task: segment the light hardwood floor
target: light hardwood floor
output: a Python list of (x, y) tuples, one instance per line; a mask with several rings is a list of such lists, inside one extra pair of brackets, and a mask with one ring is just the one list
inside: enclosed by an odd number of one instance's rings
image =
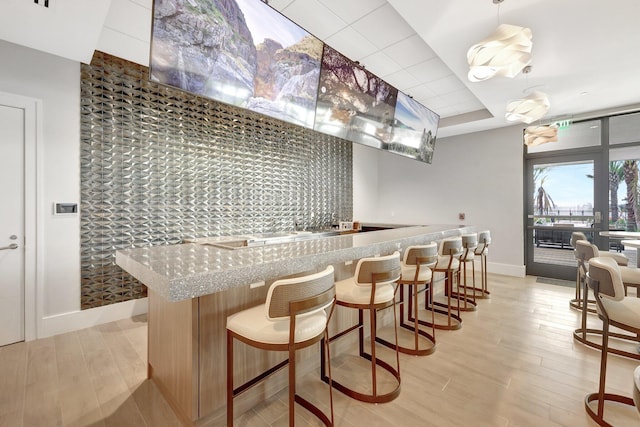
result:
[[(584, 412), (584, 395), (596, 391), (599, 367), (599, 352), (574, 342), (571, 333), (579, 324), (579, 313), (568, 307), (574, 288), (537, 283), (533, 276), (522, 279), (490, 275), (491, 300), (479, 300), (478, 311), (463, 313), (464, 325), (459, 331), (437, 331), (437, 349), (434, 354), (422, 357), (401, 355), (402, 392), (392, 403), (375, 405), (360, 403), (333, 392), (337, 426), (595, 426)], [(146, 379), (146, 318), (142, 316), (57, 336), (0, 348), (0, 426), (175, 426), (179, 423), (153, 383)], [(286, 390), (236, 419), (237, 426), (287, 426)], [(638, 362), (615, 356), (609, 356), (608, 391), (631, 395), (633, 370)], [(299, 379), (298, 389), (313, 401), (327, 399), (327, 387), (318, 381), (316, 371)], [(640, 426), (640, 416), (634, 409), (609, 406), (606, 412), (618, 426)], [(333, 358), (334, 376), (347, 375), (354, 381), (363, 381), (349, 353)], [(300, 408), (296, 408), (297, 426), (318, 425)]]

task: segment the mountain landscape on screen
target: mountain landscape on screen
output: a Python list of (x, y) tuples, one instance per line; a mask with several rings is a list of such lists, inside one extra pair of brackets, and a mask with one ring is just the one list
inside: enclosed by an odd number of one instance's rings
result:
[(155, 0), (154, 5), (154, 16), (150, 66), (151, 80), (183, 89), (190, 92), (271, 116), (291, 123), (313, 128), (323, 43), (259, 0)]

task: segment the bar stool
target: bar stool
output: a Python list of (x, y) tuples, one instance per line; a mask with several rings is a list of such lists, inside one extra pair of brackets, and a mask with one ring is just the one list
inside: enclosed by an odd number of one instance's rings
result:
[[(431, 267), (436, 265), (438, 257), (438, 243), (431, 243), (426, 245), (410, 246), (405, 249), (401, 266), (402, 270), (398, 285), (400, 289), (400, 327), (412, 331), (414, 335), (412, 347), (398, 345), (398, 351), (405, 354), (422, 356), (432, 354), (435, 350), (435, 334), (433, 305), (431, 309), (431, 333), (419, 328), (426, 323), (419, 319), (419, 309), (418, 302), (419, 286), (425, 286), (423, 292), (429, 292), (432, 280), (432, 274)], [(394, 344), (378, 336), (377, 341), (391, 348), (395, 348)], [(407, 303), (404, 299), (404, 292), (406, 286), (408, 293)], [(408, 306), (407, 314), (405, 318), (405, 302)], [(426, 342), (427, 346), (420, 346), (420, 341)]]
[[(331, 381), (325, 374), (325, 362), (321, 362), (321, 377), (326, 382), (330, 382), (333, 387), (345, 394), (357, 400), (370, 403), (382, 403), (391, 401), (399, 395), (400, 389), (400, 373), (399, 356), (397, 340), (397, 324), (395, 294), (397, 289), (394, 285), (400, 278), (401, 274), (400, 253), (395, 251), (392, 255), (360, 259), (357, 263), (354, 276), (336, 282), (336, 305), (344, 307), (358, 309), (358, 323), (340, 332), (328, 339), (330, 343), (357, 329), (358, 332), (359, 356), (371, 362), (371, 393), (360, 392), (334, 379)], [(376, 315), (378, 311), (392, 306), (394, 310), (394, 322), (396, 367), (376, 357)], [(377, 373), (377, 366), (389, 372), (395, 379), (396, 385), (389, 393), (378, 394)], [(364, 310), (369, 310), (370, 343), (371, 347), (369, 354), (364, 351)]]
[[(609, 259), (613, 262), (617, 264), (614, 258), (609, 256), (600, 257), (598, 249), (596, 245), (590, 243), (586, 240), (579, 240), (575, 242), (575, 251), (579, 266), (579, 272), (583, 286), (581, 293), (582, 297), (581, 308), (582, 306), (581, 323), (581, 327), (573, 331), (573, 335), (574, 339), (590, 347), (602, 350), (601, 345), (594, 341), (589, 340), (589, 336), (594, 335), (600, 335), (604, 332), (599, 329), (587, 328), (587, 320), (589, 312), (594, 312), (589, 306), (588, 289), (586, 277), (590, 268), (591, 260), (595, 258)], [(632, 268), (624, 266), (618, 266), (623, 284), (623, 289), (625, 281), (640, 283), (640, 269)], [(640, 354), (627, 351), (616, 348), (609, 347), (608, 352), (635, 359), (640, 360)], [(640, 336), (613, 332), (608, 336), (635, 342), (640, 342)]]
[[(585, 410), (592, 419), (601, 426), (611, 426), (604, 418), (604, 402), (609, 401), (634, 406), (634, 400), (629, 397), (605, 392), (607, 360), (609, 351), (608, 344), (610, 334), (609, 329), (611, 325), (637, 335), (640, 334), (640, 299), (626, 297), (620, 269), (615, 260), (609, 257), (594, 257), (589, 262), (589, 269), (586, 280), (594, 294), (599, 318), (603, 320), (602, 346), (598, 393), (590, 393), (585, 398)], [(591, 402), (597, 402), (597, 411), (590, 406)]]
[[(296, 350), (308, 347), (328, 337), (327, 326), (333, 312), (335, 302), (334, 269), (331, 265), (321, 272), (296, 278), (278, 279), (269, 288), (265, 303), (242, 311), (227, 317), (227, 427), (233, 427), (233, 399), (287, 365), (289, 365), (288, 387), (289, 405), (289, 425), (294, 426), (295, 402), (308, 410), (327, 426), (333, 426), (333, 403), (331, 387), (329, 387), (330, 411), (330, 419), (319, 408), (296, 393)], [(234, 339), (256, 348), (271, 351), (289, 351), (288, 359), (239, 386), (234, 388), (233, 382), (234, 366)], [(321, 348), (321, 359), (325, 359), (324, 344)], [(330, 365), (328, 383), (331, 384)], [(330, 350), (326, 345), (326, 353)]]
[[(606, 251), (600, 253), (600, 257), (610, 257), (614, 259), (619, 266), (628, 266), (629, 260), (627, 256), (622, 253), (618, 253)], [(572, 232), (570, 243), (571, 243), (571, 246), (575, 248), (575, 242), (578, 240), (583, 240), (588, 241), (586, 235), (582, 232)]]
[[(582, 307), (581, 303), (582, 301), (582, 282), (587, 271), (581, 272), (579, 267), (578, 267), (576, 275), (576, 289), (575, 298), (570, 301), (570, 307), (580, 310)], [(601, 253), (599, 251), (599, 256), (611, 257), (616, 260), (617, 264), (621, 266), (628, 266), (628, 259), (624, 254), (605, 251)], [(572, 232), (570, 243), (573, 248), (579, 266), (578, 254), (576, 250), (576, 242), (579, 240), (589, 241), (583, 232)], [(595, 304), (595, 300), (589, 300), (589, 304)], [(595, 312), (595, 308), (589, 308), (589, 312)]]
[(485, 299), (490, 297), (490, 293), (488, 290), (487, 263), (487, 258), (489, 246), (491, 243), (491, 236), (489, 230), (486, 230), (478, 232), (478, 245), (474, 251), (474, 255), (480, 257), (481, 288), (476, 288), (474, 283), (473, 289), (476, 299)]
[[(447, 299), (446, 304), (434, 300), (434, 289), (433, 282), (428, 294), (426, 294), (425, 301), (425, 306), (429, 306), (433, 305), (433, 310), (437, 313), (447, 315), (447, 323), (443, 324), (435, 322), (433, 324), (436, 329), (453, 330), (460, 329), (462, 325), (462, 319), (460, 316), (460, 293), (453, 293), (453, 288), (454, 280), (457, 284), (459, 280), (460, 264), (460, 258), (463, 253), (461, 237), (452, 237), (443, 239), (440, 243), (438, 259), (437, 263), (432, 269), (433, 272), (444, 273), (444, 278), (440, 280), (444, 282), (444, 293)], [(455, 306), (457, 313), (452, 313), (452, 295), (456, 296), (457, 303)], [(427, 325), (432, 326), (428, 322)]]
[[(464, 234), (461, 236), (462, 242), (463, 252), (460, 258), (463, 287), (463, 294), (461, 295), (461, 299), (464, 304), (460, 309), (462, 311), (475, 311), (477, 307), (475, 292), (475, 251), (478, 246), (478, 235), (474, 233), (475, 234)], [(471, 291), (469, 296), (467, 285), (467, 264), (471, 262), (472, 280), (472, 286), (468, 288)], [(460, 283), (458, 282), (457, 287), (459, 292)]]
[[(577, 262), (576, 279), (576, 285), (575, 298), (570, 301), (570, 307), (577, 309), (582, 310), (583, 306), (583, 299), (582, 294), (583, 284), (586, 290), (584, 282), (588, 268), (588, 260), (595, 256), (594, 251), (582, 232), (573, 232), (571, 238), (570, 244), (574, 249), (574, 256)], [(595, 300), (587, 300), (588, 307), (586, 309), (588, 312), (595, 313)], [(583, 319), (583, 328), (586, 328), (586, 319)], [(588, 244), (577, 244), (578, 241), (588, 242)], [(584, 239), (579, 237), (585, 237)]]

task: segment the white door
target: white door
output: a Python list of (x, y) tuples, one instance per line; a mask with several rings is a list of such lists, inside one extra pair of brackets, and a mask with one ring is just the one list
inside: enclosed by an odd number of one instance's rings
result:
[(25, 109), (0, 104), (0, 203), (2, 207), (0, 211), (0, 346), (24, 340), (25, 336), (24, 316), (25, 262), (24, 239), (25, 219), (24, 186), (25, 126)]

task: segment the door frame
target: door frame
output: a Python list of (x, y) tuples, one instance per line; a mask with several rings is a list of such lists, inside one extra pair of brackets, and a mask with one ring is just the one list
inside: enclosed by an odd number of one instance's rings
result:
[(24, 327), (25, 341), (30, 341), (37, 338), (38, 322), (38, 313), (42, 313), (43, 307), (43, 300), (37, 296), (42, 294), (42, 289), (38, 289), (43, 280), (39, 276), (38, 260), (42, 259), (38, 251), (40, 240), (37, 216), (38, 206), (38, 188), (42, 188), (39, 182), (38, 165), (43, 163), (39, 160), (40, 146), (42, 139), (42, 126), (40, 118), (42, 117), (42, 101), (37, 99), (0, 91), (0, 104), (15, 108), (23, 109), (24, 115), (24, 229), (24, 294)]
[(600, 212), (600, 223), (595, 222), (591, 230), (576, 229), (576, 231), (592, 231), (595, 244), (600, 247), (607, 241), (599, 235), (599, 231), (608, 230), (608, 164), (608, 151), (601, 146), (567, 151), (538, 153), (534, 155), (529, 155), (525, 162), (525, 187), (524, 218), (526, 274), (568, 280), (575, 280), (576, 266), (572, 267), (534, 262), (533, 219), (533, 200), (531, 196), (535, 190), (535, 184), (533, 180), (533, 165), (543, 164), (566, 163), (585, 161), (593, 161), (594, 167), (594, 197), (593, 204), (595, 212)]

